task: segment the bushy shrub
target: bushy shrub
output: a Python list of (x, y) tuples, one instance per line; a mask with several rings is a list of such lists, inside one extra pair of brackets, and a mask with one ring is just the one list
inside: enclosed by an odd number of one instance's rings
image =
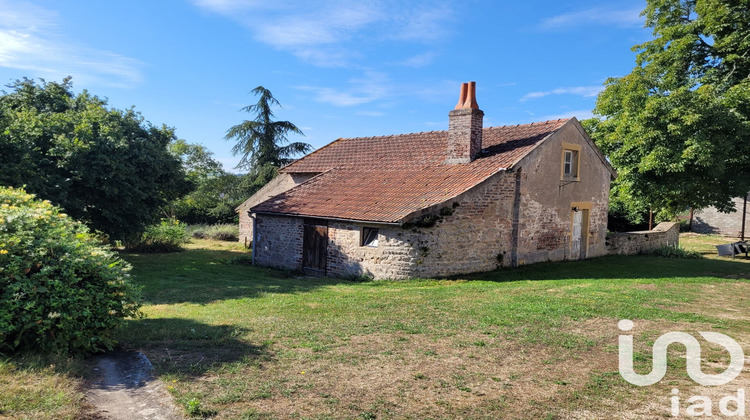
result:
[(133, 252), (153, 253), (166, 252), (175, 252), (183, 250), (182, 246), (188, 239), (187, 226), (175, 219), (162, 219), (159, 224), (148, 226), (146, 230), (142, 235), (140, 241), (126, 244), (126, 250)]
[(206, 239), (207, 237), (206, 233), (210, 226), (203, 224), (197, 224), (193, 225), (188, 225), (187, 229), (186, 229), (188, 236), (193, 238), (200, 239)]
[(654, 250), (649, 254), (653, 255), (667, 258), (688, 259), (693, 259), (704, 258), (701, 254), (695, 251), (687, 250), (683, 248), (667, 246), (663, 246)]
[(238, 225), (232, 224), (219, 224), (210, 226), (206, 233), (208, 238), (215, 240), (224, 241), (238, 241), (239, 235), (239, 229)]
[(138, 315), (138, 290), (129, 280), (130, 265), (99, 244), (97, 238), (82, 224), (73, 220), (48, 201), (40, 201), (23, 190), (0, 187), (0, 352), (10, 352), (28, 349), (46, 352), (94, 352), (112, 348), (115, 343), (113, 332), (123, 324), (123, 318)]
[(215, 225), (190, 225), (187, 229), (190, 237), (198, 239), (209, 239), (223, 241), (238, 241), (239, 237), (239, 228), (237, 224), (217, 224)]

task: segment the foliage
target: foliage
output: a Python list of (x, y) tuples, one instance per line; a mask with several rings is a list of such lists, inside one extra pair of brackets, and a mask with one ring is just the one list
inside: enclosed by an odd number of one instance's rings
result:
[(187, 229), (189, 236), (198, 239), (209, 239), (223, 241), (237, 241), (239, 238), (239, 229), (237, 224), (218, 224), (216, 225), (190, 225)]
[(75, 221), (48, 201), (39, 201), (23, 190), (1, 187), (0, 192), (0, 351), (13, 351), (31, 349), (47, 352), (94, 352), (112, 348), (115, 343), (113, 332), (122, 325), (124, 318), (138, 315), (138, 290), (131, 284), (129, 276), (130, 265), (120, 259), (112, 252), (100, 246), (84, 225)]
[(84, 91), (76, 96), (73, 92), (70, 78), (66, 78), (60, 83), (28, 80), (17, 81), (8, 87), (13, 89), (0, 97), (0, 185), (25, 186), (27, 190), (64, 208), (72, 218), (85, 222), (91, 228), (105, 233), (113, 239), (121, 240), (135, 237), (157, 218), (160, 210), (167, 203), (189, 191), (190, 183), (186, 181), (178, 160), (168, 153), (167, 146), (174, 138), (173, 130), (164, 126), (156, 127), (145, 121), (143, 117), (132, 109), (123, 111), (107, 107), (106, 101)]
[(635, 47), (638, 52), (635, 68), (625, 77), (608, 79), (605, 90), (598, 97), (595, 113), (601, 118), (586, 122), (587, 129), (620, 174), (613, 185), (613, 196), (642, 208), (661, 211), (663, 217), (675, 216), (689, 207), (698, 209), (713, 206), (725, 211), (732, 209), (731, 198), (746, 194), (750, 187), (750, 31), (750, 9), (744, 4), (727, 0), (649, 0), (645, 12), (646, 26), (653, 28), (654, 39)]
[[(610, 198), (607, 225), (608, 230), (615, 232), (624, 232), (642, 230), (648, 229), (648, 217), (649, 219), (648, 209), (644, 209), (639, 202), (630, 200), (624, 201), (621, 196), (612, 191)], [(613, 190), (618, 187), (616, 185)]]
[(666, 258), (689, 259), (693, 259), (704, 258), (699, 252), (677, 247), (665, 246), (654, 250), (650, 254), (652, 255)]
[(158, 253), (163, 252), (176, 252), (182, 250), (182, 245), (188, 240), (187, 226), (176, 219), (167, 218), (169, 219), (162, 219), (159, 224), (148, 226), (139, 240), (131, 243), (126, 243), (126, 250), (133, 252)]
[(254, 119), (245, 121), (230, 128), (224, 139), (237, 141), (232, 150), (233, 154), (242, 156), (237, 167), (249, 169), (249, 181), (248, 186), (253, 193), (276, 176), (279, 168), (292, 162), (297, 155), (308, 153), (313, 148), (310, 144), (302, 142), (289, 142), (287, 137), (288, 133), (303, 135), (302, 131), (289, 121), (274, 121), (272, 107), (280, 105), (271, 92), (262, 86), (258, 86), (250, 92), (261, 97), (256, 104), (242, 108), (242, 110), (254, 115)]
[(239, 255), (241, 256), (237, 256), (229, 258), (223, 261), (225, 263), (223, 264), (234, 265), (248, 265), (246, 266), (252, 265), (252, 257), (248, 255)]
[(234, 224), (222, 224), (218, 225), (214, 225), (209, 227), (206, 232), (206, 237), (209, 239), (225, 241), (237, 241), (239, 238), (239, 230), (238, 225)]
[(221, 163), (212, 158), (212, 153), (203, 146), (196, 144), (190, 144), (180, 139), (173, 142), (169, 145), (170, 153), (180, 159), (188, 180), (196, 186), (195, 190), (183, 197), (171, 203), (166, 209), (166, 214), (170, 217), (176, 218), (187, 223), (196, 224), (238, 223), (238, 218), (234, 209), (239, 205), (250, 195), (247, 188), (245, 176), (233, 174), (224, 171)]

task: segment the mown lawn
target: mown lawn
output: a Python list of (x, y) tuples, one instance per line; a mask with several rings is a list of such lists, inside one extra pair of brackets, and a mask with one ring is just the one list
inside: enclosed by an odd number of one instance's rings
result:
[[(637, 360), (645, 373), (650, 365), (650, 342), (664, 332), (716, 330), (749, 343), (750, 265), (743, 259), (666, 259), (644, 256), (603, 258), (589, 261), (545, 264), (475, 275), (453, 280), (380, 281), (359, 283), (340, 279), (315, 279), (267, 269), (225, 263), (245, 251), (240, 247), (199, 240), (188, 252), (165, 255), (127, 255), (146, 297), (145, 319), (131, 321), (120, 338), (126, 346), (146, 352), (180, 404), (200, 400), (202, 413), (220, 418), (609, 418), (617, 413), (644, 418), (668, 414), (668, 391), (677, 385), (687, 397), (692, 387), (677, 356), (666, 380), (650, 388), (631, 387), (617, 375), (617, 320), (627, 318), (636, 321)], [(685, 237), (686, 248), (706, 248), (706, 238)], [(724, 353), (706, 346), (708, 359), (722, 364)]]
[[(650, 369), (650, 345), (657, 336), (672, 330), (692, 332), (712, 330), (728, 334), (750, 351), (750, 262), (744, 258), (667, 259), (644, 256), (602, 258), (588, 261), (544, 264), (444, 280), (351, 282), (343, 279), (319, 279), (227, 262), (247, 254), (240, 245), (197, 240), (187, 252), (155, 255), (124, 254), (133, 265), (136, 281), (143, 285), (145, 318), (131, 321), (119, 337), (125, 347), (146, 352), (180, 405), (192, 404), (194, 414), (223, 419), (290, 418), (358, 418), (363, 419), (422, 418), (651, 418), (668, 416), (670, 389), (679, 388), (684, 406), (689, 395), (722, 395), (750, 385), (746, 372), (727, 386), (708, 390), (696, 388), (685, 374), (683, 358), (671, 358), (667, 378), (655, 386), (640, 388), (625, 383), (617, 373), (617, 321), (624, 318), (635, 320), (636, 366), (642, 374)], [(77, 418), (85, 412), (73, 366), (51, 366), (45, 361), (10, 358), (0, 364), (0, 418)], [(683, 246), (710, 254), (717, 237), (683, 236)], [(705, 344), (704, 357), (720, 372), (727, 355)]]

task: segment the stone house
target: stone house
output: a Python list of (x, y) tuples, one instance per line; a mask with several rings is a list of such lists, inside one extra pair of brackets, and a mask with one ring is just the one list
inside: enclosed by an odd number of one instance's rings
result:
[[(732, 237), (748, 237), (748, 230), (750, 230), (750, 212), (748, 209), (747, 200), (750, 200), (750, 194), (746, 197), (739, 197), (732, 200), (736, 211), (731, 213), (722, 213), (713, 207), (694, 212), (693, 219), (692, 232), (716, 234)], [(743, 217), (745, 220), (743, 224)]]
[(610, 181), (617, 175), (575, 118), (519, 125), (483, 128), (483, 114), (476, 102), (475, 83), (463, 84), (458, 105), (449, 114), (448, 130), (387, 136), (339, 139), (281, 169), (280, 175), (239, 207), (241, 241), (252, 242), (254, 262), (259, 265), (298, 269), (313, 275), (358, 276), (393, 279), (446, 276), (539, 262), (595, 257), (608, 253), (605, 241)]

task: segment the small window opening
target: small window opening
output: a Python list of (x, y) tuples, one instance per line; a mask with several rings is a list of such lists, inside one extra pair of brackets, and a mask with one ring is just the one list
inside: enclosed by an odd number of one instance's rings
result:
[(361, 246), (378, 247), (378, 235), (379, 231), (378, 228), (364, 227), (363, 226), (361, 236)]
[(565, 150), (564, 153), (563, 172), (565, 176), (573, 178), (577, 177), (577, 172), (578, 166), (577, 162), (578, 156), (578, 152), (571, 150)]

